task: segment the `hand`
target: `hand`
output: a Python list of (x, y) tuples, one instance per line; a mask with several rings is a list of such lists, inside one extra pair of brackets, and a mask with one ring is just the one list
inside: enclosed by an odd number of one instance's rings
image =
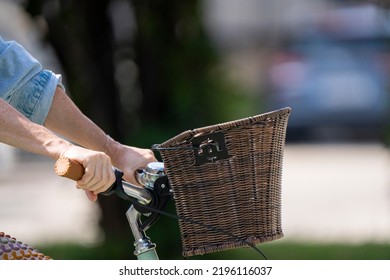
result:
[(123, 179), (128, 182), (135, 185), (140, 185), (135, 178), (135, 174), (138, 169), (142, 169), (146, 167), (148, 163), (158, 161), (155, 157), (153, 152), (149, 149), (145, 149), (129, 146), (123, 145), (116, 142), (111, 139), (112, 144), (109, 146), (108, 153), (114, 166), (120, 169), (124, 174)]
[(106, 191), (115, 181), (115, 176), (112, 170), (112, 164), (110, 158), (104, 153), (86, 149), (76, 146), (72, 146), (68, 149), (61, 155), (78, 162), (84, 166), (85, 172), (83, 176), (76, 184), (76, 188), (85, 190), (89, 200), (93, 201), (97, 201), (97, 194)]

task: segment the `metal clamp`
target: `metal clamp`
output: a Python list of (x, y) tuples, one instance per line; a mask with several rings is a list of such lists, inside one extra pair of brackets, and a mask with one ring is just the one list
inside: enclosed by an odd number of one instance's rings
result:
[(199, 148), (194, 150), (195, 165), (202, 165), (208, 163), (212, 163), (219, 160), (226, 159), (230, 157), (227, 147), (225, 139), (224, 134), (220, 132), (215, 133), (207, 134), (196, 136), (192, 139), (192, 144), (194, 148)]

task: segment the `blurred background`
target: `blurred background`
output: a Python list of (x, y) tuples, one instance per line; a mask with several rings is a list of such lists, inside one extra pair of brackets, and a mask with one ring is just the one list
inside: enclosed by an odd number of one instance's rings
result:
[[(287, 106), (292, 108), (287, 134), (283, 173), (283, 218), (284, 238), (259, 246), (270, 259), (390, 259), (390, 157), (388, 147), (389, 138), (390, 12), (387, 1), (309, 0), (190, 0), (186, 1), (140, 0), (24, 0), (14, 1), (0, 0), (0, 34), (5, 39), (16, 40), (40, 60), (45, 67), (61, 74), (69, 94), (82, 111), (113, 137), (129, 145), (144, 147), (167, 140), (185, 130), (250, 116)], [(124, 214), (129, 205), (114, 197), (104, 197), (97, 203), (90, 203), (82, 192), (76, 191), (73, 182), (56, 176), (53, 171), (53, 162), (0, 144), (0, 229), (37, 248), (56, 259), (133, 259), (133, 238)], [(161, 259), (181, 259), (181, 247), (177, 221), (162, 217), (148, 234), (157, 245)], [(196, 257), (203, 259), (255, 259), (260, 257), (247, 248)], [(174, 212), (174, 205), (169, 205), (169, 211)]]

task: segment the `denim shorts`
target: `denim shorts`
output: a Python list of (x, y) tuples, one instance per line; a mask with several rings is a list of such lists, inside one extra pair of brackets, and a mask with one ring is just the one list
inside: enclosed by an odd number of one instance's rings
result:
[(25, 116), (32, 121), (39, 124), (43, 124), (50, 109), (54, 94), (57, 86), (62, 86), (61, 81), (61, 77), (48, 70), (41, 71), (26, 83), (4, 99), (7, 102)]

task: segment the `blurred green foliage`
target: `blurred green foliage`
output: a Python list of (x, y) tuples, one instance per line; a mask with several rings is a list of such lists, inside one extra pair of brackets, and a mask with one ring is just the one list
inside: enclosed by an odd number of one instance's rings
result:
[(138, 28), (134, 41), (135, 61), (139, 68), (139, 81), (142, 93), (142, 101), (138, 113), (140, 124), (131, 132), (129, 141), (142, 146), (166, 140), (186, 130), (252, 115), (257, 107), (251, 95), (246, 94), (241, 85), (232, 82), (226, 75), (226, 69), (222, 68), (223, 57), (213, 45), (204, 28), (202, 21), (202, 1), (197, 0), (181, 1), (137, 1), (132, 1), (137, 21)]
[[(275, 241), (258, 246), (270, 260), (386, 260), (390, 259), (390, 244), (380, 243), (347, 244), (335, 243), (306, 243), (286, 241)], [(50, 246), (39, 246), (41, 251), (55, 259), (59, 259), (66, 260), (70, 259), (75, 260), (117, 260), (126, 259), (135, 260), (132, 244), (118, 242), (100, 246), (88, 247), (72, 244), (61, 244)], [(191, 257), (190, 260), (259, 260), (263, 259), (259, 254), (252, 250), (247, 248), (236, 249), (200, 256)], [(167, 248), (162, 242), (157, 244), (158, 253), (161, 260), (182, 260), (180, 244), (175, 247)], [(181, 243), (177, 239), (175, 243)]]

